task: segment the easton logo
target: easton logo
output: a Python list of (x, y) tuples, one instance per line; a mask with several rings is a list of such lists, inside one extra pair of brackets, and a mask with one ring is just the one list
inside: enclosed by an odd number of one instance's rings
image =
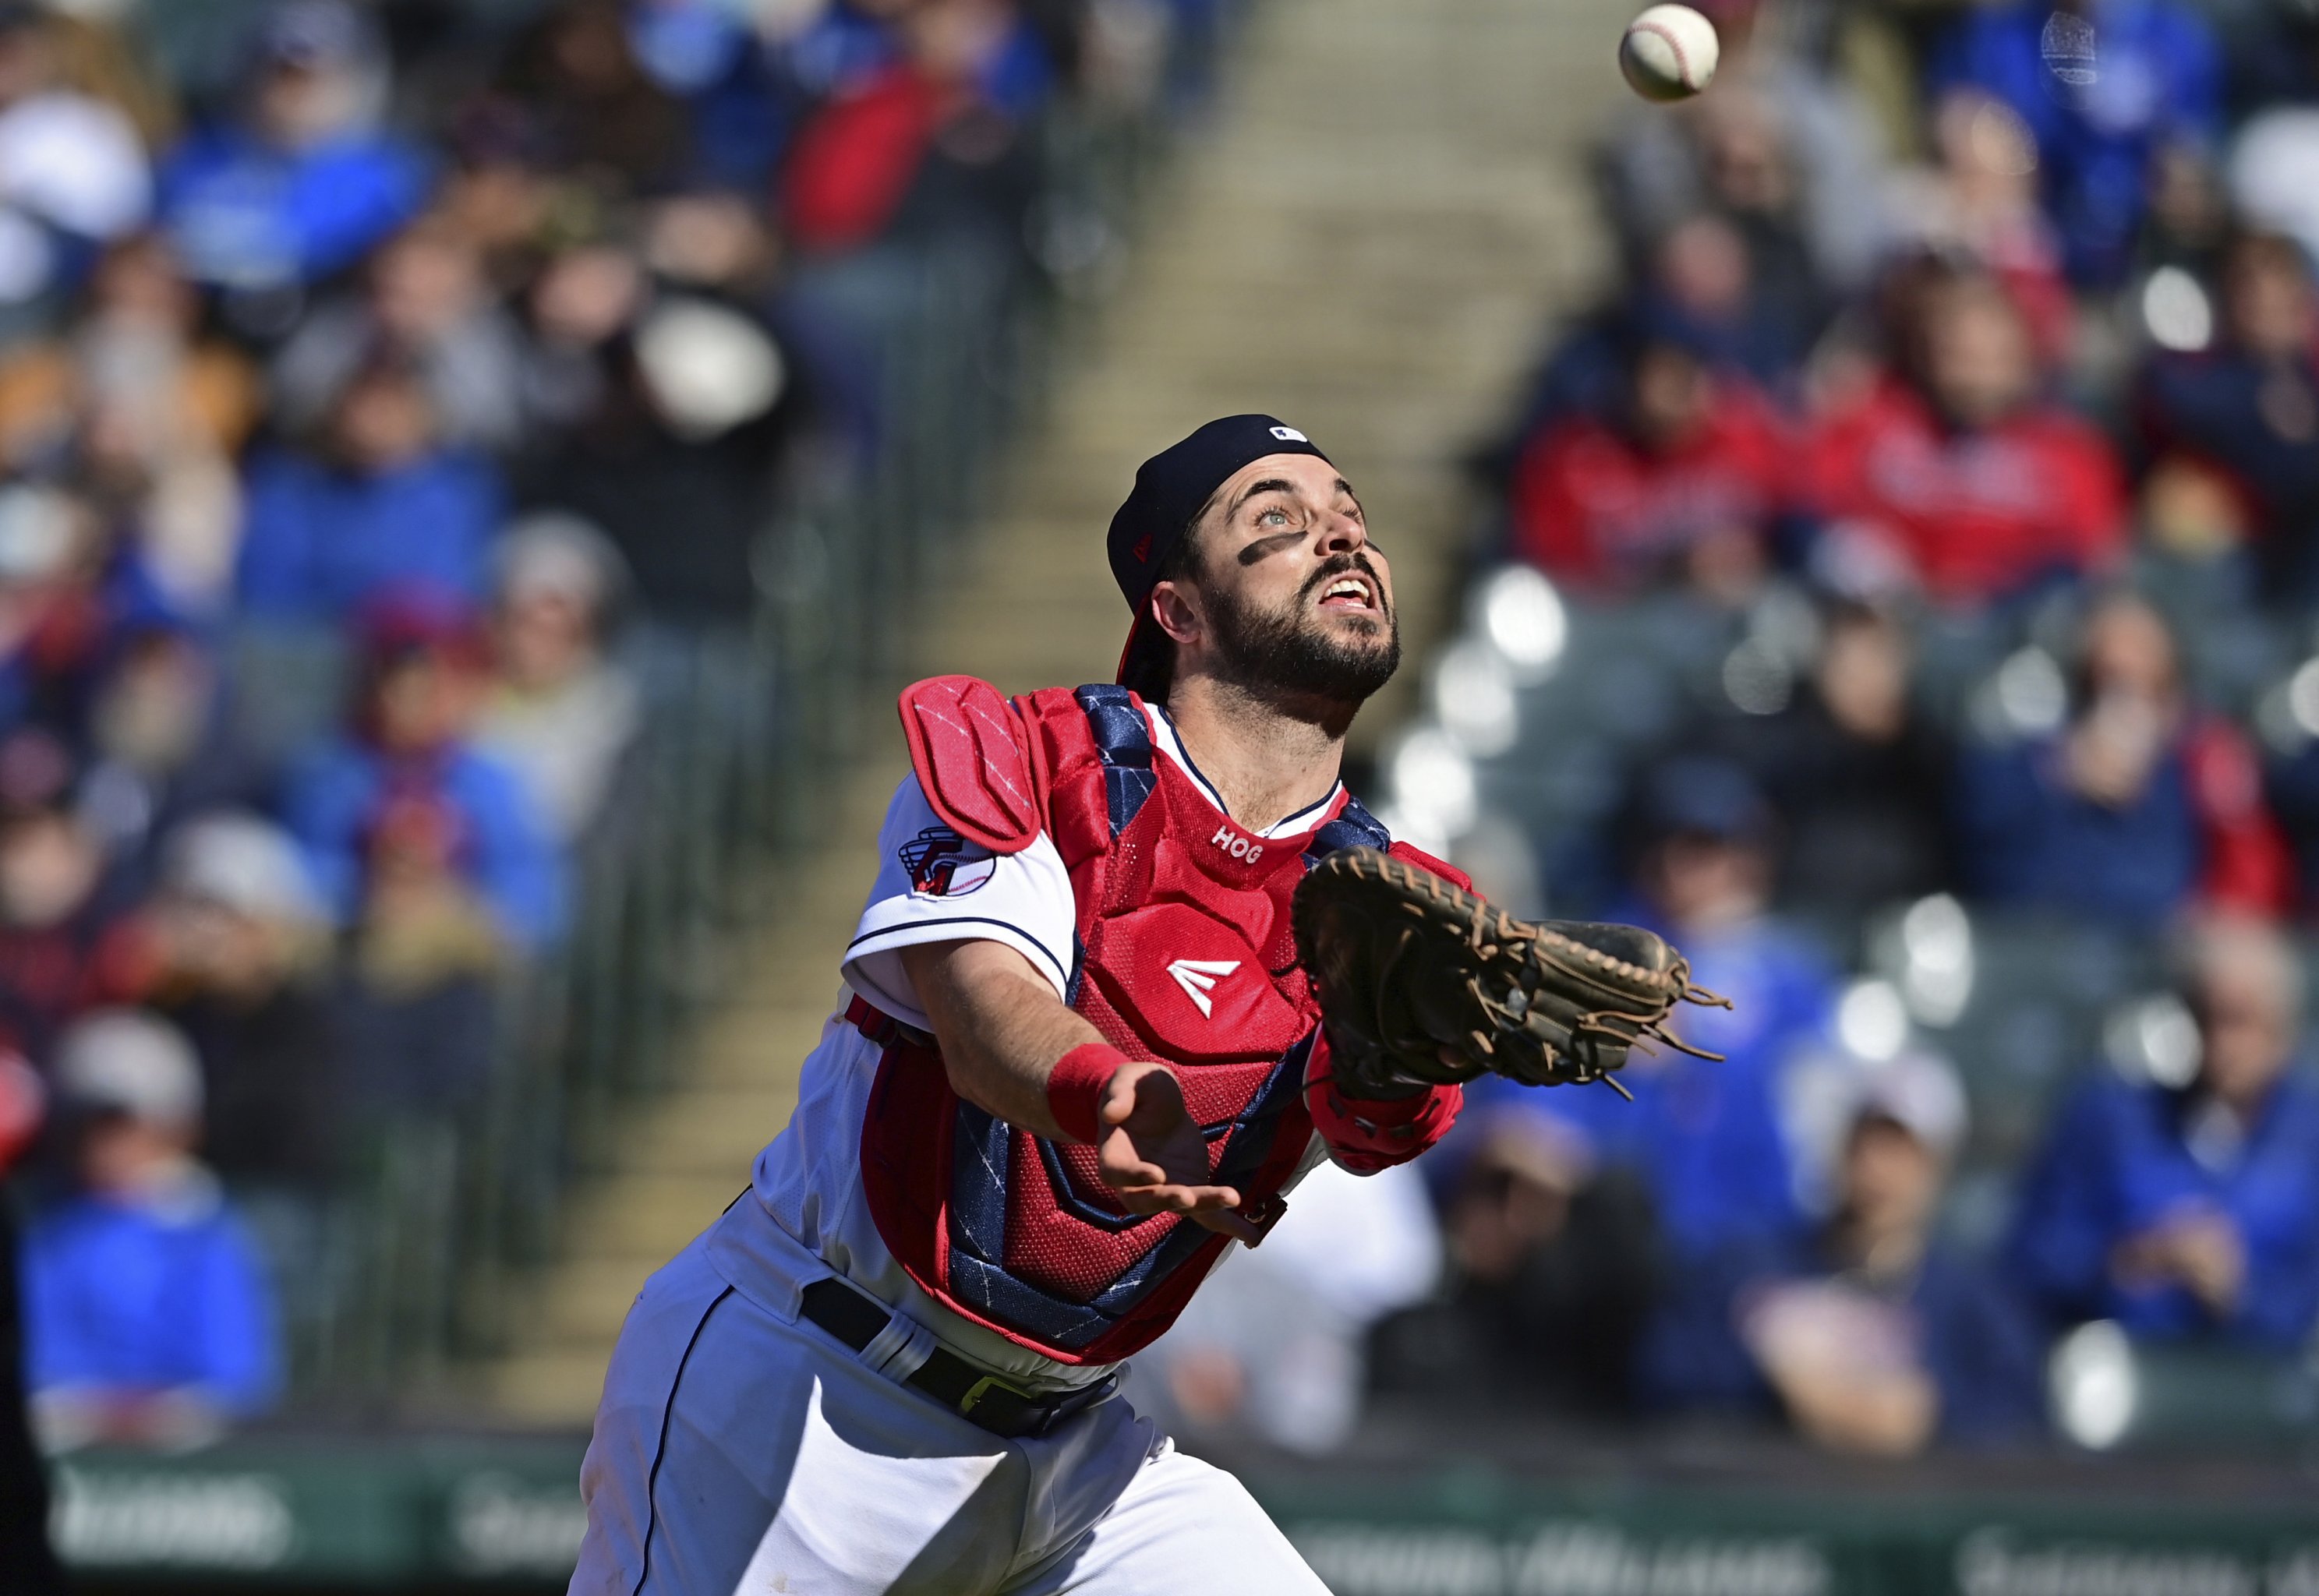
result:
[(908, 878), (912, 892), (925, 897), (960, 897), (980, 887), (995, 872), (996, 856), (969, 843), (947, 825), (926, 826), (898, 851), (898, 857)]
[(1220, 826), (1211, 840), (1212, 843), (1232, 858), (1253, 863), (1260, 859), (1264, 851), (1262, 845), (1235, 833), (1229, 826)]
[(1200, 1011), (1204, 1017), (1213, 1017), (1213, 1001), (1209, 994), (1220, 979), (1232, 974), (1239, 968), (1240, 961), (1178, 959), (1167, 965), (1167, 971)]

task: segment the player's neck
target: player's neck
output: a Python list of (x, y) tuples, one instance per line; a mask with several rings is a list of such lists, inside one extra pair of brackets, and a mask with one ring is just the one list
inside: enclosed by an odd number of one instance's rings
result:
[(1167, 708), (1187, 753), (1223, 798), (1230, 818), (1259, 832), (1325, 798), (1339, 779), (1344, 735), (1354, 711), (1332, 708), (1313, 712), (1276, 703), (1210, 676), (1192, 676), (1177, 683), (1167, 698)]

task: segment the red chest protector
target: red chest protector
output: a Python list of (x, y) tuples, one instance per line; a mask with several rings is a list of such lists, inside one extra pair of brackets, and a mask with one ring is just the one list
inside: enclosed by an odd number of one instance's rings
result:
[[(1114, 685), (1047, 690), (1009, 701), (971, 678), (940, 678), (911, 689), (901, 708), (919, 780), (935, 811), (971, 843), (1012, 853), (1044, 832), (1060, 852), (1075, 891), (1078, 946), (1069, 1003), (1123, 1052), (1177, 1065), (1189, 1109), (1206, 1132), (1214, 1177), (1255, 1201), (1276, 1195), (1303, 1159), (1314, 1131), (1301, 1090), (1319, 1019), (1289, 930), (1289, 897), (1312, 861), (1339, 846), (1387, 846), (1385, 832), (1349, 798), (1312, 832), (1251, 839), (1225, 819), (1192, 779), (1155, 747), (1141, 701)], [(871, 1212), (885, 1243), (919, 1285), (953, 1310), (1066, 1364), (1111, 1363), (1146, 1346), (1172, 1322), (1224, 1245), (1224, 1238), (1172, 1215), (1130, 1215), (1100, 1182), (1092, 1148), (1033, 1137), (957, 1098), (933, 1048), (898, 1039), (886, 1047), (865, 1118), (862, 1168)]]

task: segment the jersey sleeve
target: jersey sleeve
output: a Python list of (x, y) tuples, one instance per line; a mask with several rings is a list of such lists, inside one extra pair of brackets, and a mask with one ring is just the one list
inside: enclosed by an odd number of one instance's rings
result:
[(896, 1020), (924, 1029), (931, 1028), (898, 958), (899, 950), (920, 943), (969, 939), (998, 942), (1023, 954), (1053, 987), (1060, 999), (1067, 996), (1076, 943), (1076, 907), (1069, 875), (1051, 840), (1042, 833), (1018, 852), (1001, 854), (963, 837), (935, 813), (914, 773), (904, 777), (889, 807), (879, 842), (879, 872), (844, 961), (842, 974), (851, 990)]

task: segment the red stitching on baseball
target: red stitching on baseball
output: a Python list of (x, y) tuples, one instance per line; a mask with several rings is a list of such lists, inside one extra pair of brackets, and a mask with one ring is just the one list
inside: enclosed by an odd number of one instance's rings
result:
[(1690, 81), (1691, 72), (1683, 50), (1677, 37), (1662, 23), (1639, 19), (1634, 25), (1637, 31), (1652, 32), (1662, 38), (1669, 45), (1678, 68), (1677, 83), (1684, 88), (1696, 88)]

